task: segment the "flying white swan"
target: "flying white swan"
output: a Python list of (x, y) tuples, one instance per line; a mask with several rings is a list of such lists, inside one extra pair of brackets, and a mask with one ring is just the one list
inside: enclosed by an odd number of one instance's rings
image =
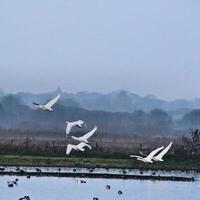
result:
[(84, 151), (85, 150), (84, 147), (89, 147), (87, 148), (92, 149), (91, 146), (83, 142), (82, 142), (77, 145), (68, 144), (66, 151), (66, 154), (69, 155), (72, 150), (73, 149), (78, 151), (81, 150), (79, 151)]
[(174, 142), (170, 142), (168, 146), (161, 151), (157, 156), (153, 157), (153, 160), (156, 161), (165, 161), (162, 159), (164, 155), (168, 152), (171, 147), (173, 143)]
[(96, 132), (98, 127), (96, 125), (91, 131), (80, 137), (70, 136), (75, 140), (81, 141), (79, 142), (89, 143), (88, 139)]
[(47, 111), (53, 111), (52, 106), (57, 102), (61, 95), (59, 93), (55, 98), (51, 100), (46, 104), (45, 105), (41, 104), (40, 104), (33, 102), (33, 106), (36, 108), (41, 109)]
[(130, 155), (130, 157), (134, 157), (138, 159), (136, 160), (144, 161), (142, 162), (149, 163), (153, 163), (152, 158), (153, 160), (154, 155), (156, 154), (164, 148), (163, 146), (161, 147), (160, 147), (152, 151), (148, 156), (144, 157), (139, 156), (135, 155)]
[(70, 122), (66, 121), (65, 123), (67, 124), (66, 129), (66, 135), (68, 135), (71, 129), (75, 126), (79, 128), (82, 128), (84, 125), (87, 129), (87, 126), (84, 121), (80, 120), (72, 122)]
[[(174, 142), (170, 142), (170, 144), (165, 148), (156, 156), (153, 157), (152, 160), (157, 161), (165, 161), (162, 159), (164, 155), (168, 152), (171, 147), (173, 143)], [(140, 151), (139, 153), (144, 156), (147, 156), (147, 154), (144, 154), (144, 153)]]

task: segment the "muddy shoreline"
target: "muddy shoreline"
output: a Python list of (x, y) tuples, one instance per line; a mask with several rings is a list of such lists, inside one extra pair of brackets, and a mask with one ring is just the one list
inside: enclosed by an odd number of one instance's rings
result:
[[(172, 175), (163, 175), (159, 174), (158, 170), (151, 171), (152, 174), (143, 174), (143, 170), (138, 169), (132, 169), (133, 171), (135, 170), (140, 171), (140, 174), (128, 174), (126, 170), (130, 170), (128, 169), (121, 169), (120, 167), (119, 171), (110, 173), (110, 172), (105, 173), (105, 171), (110, 169), (102, 168), (69, 168), (68, 167), (68, 172), (61, 167), (62, 168), (52, 167), (54, 168), (49, 167), (31, 166), (16, 166), (18, 165), (12, 166), (5, 166), (1, 165), (0, 170), (0, 176), (6, 175), (13, 176), (25, 176), (29, 177), (33, 176), (62, 177), (93, 178), (98, 178), (119, 179), (128, 179), (145, 180), (149, 180), (170, 181), (178, 181), (191, 182), (196, 181), (194, 177), (192, 175), (188, 176), (183, 176), (185, 175), (180, 176)], [(88, 172), (84, 171), (85, 172), (80, 172), (81, 169), (84, 170), (88, 170)], [(70, 169), (71, 171), (70, 173), (69, 171)], [(102, 172), (100, 171), (105, 170)], [(12, 167), (12, 169), (9, 168)]]

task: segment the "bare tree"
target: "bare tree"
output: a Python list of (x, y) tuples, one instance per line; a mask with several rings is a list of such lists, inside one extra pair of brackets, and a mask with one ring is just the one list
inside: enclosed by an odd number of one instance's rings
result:
[(183, 136), (181, 139), (182, 145), (183, 143), (184, 150), (186, 150), (188, 155), (195, 154), (199, 154), (200, 152), (200, 133), (198, 129), (194, 130), (190, 130), (191, 132), (190, 136)]

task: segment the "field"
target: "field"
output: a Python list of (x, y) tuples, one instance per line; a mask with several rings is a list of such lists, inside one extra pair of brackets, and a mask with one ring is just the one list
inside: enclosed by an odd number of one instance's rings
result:
[(59, 167), (63, 166), (70, 167), (92, 167), (115, 168), (122, 168), (145, 169), (151, 169), (174, 170), (191, 170), (200, 171), (200, 156), (194, 156), (188, 157), (190, 156), (178, 157), (172, 156), (166, 157), (164, 162), (154, 162), (153, 164), (149, 164), (143, 163), (132, 158), (127, 158), (129, 157), (124, 158), (116, 157), (111, 158), (85, 157), (74, 156), (72, 157), (52, 157), (17, 155), (0, 155), (0, 165), (4, 165), (25, 166), (55, 166)]
[[(200, 171), (200, 149), (196, 142), (195, 138), (190, 136), (182, 138), (183, 137), (140, 137), (133, 135), (105, 135), (99, 134), (94, 136), (91, 140), (90, 144), (92, 147), (92, 151), (86, 148), (85, 152), (78, 152), (74, 151), (68, 156), (65, 155), (67, 144), (74, 144), (74, 141), (70, 137), (66, 139), (65, 135), (57, 133), (37, 133), (39, 134), (29, 132), (23, 133), (18, 130), (11, 131), (3, 132), (0, 135), (0, 165), (19, 165), (52, 166), (83, 167), (94, 167), (117, 168), (149, 169), (178, 170), (193, 170)], [(138, 155), (140, 150), (141, 151), (148, 154), (150, 152), (154, 149), (162, 145), (167, 146), (171, 140), (173, 142), (173, 146), (164, 158), (165, 162), (155, 162), (152, 164), (147, 164), (129, 157), (130, 154), (134, 154)]]

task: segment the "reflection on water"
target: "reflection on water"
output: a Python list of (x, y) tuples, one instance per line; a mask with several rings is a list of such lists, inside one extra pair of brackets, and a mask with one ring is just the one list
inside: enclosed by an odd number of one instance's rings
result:
[[(125, 200), (151, 200), (156, 199), (161, 200), (179, 200), (177, 199), (186, 200), (199, 200), (200, 194), (200, 181), (191, 182), (187, 182), (155, 181), (150, 181), (110, 179), (83, 179), (87, 182), (83, 184), (78, 183), (76, 178), (69, 178), (47, 177), (31, 177), (31, 179), (27, 179), (25, 176), (19, 177), (19, 185), (12, 188), (7, 187), (7, 180), (14, 180), (17, 176), (0, 176), (0, 199), (5, 200), (16, 200), (25, 195), (29, 195), (31, 198), (31, 200), (65, 200), (63, 199), (72, 200), (92, 200), (93, 197), (97, 197), (101, 200), (118, 200), (116, 199)], [(112, 185), (110, 190), (105, 189), (105, 185)], [(120, 189), (123, 193), (120, 197), (117, 193)]]

